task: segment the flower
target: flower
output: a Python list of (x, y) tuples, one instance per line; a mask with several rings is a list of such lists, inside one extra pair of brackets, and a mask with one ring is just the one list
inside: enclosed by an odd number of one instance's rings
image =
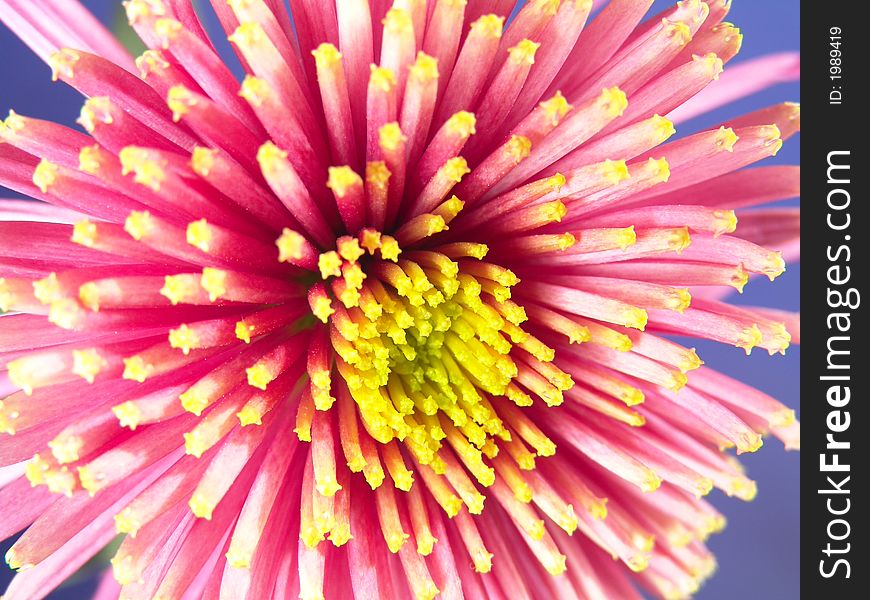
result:
[(665, 598), (690, 596), (716, 565), (704, 542), (725, 520), (703, 497), (714, 488), (748, 501), (756, 487), (724, 449), (753, 453), (767, 433), (799, 446), (795, 412), (758, 391), (703, 366), (696, 352), (669, 339), (670, 334), (714, 340), (749, 351), (784, 352), (799, 328), (794, 314), (728, 305), (722, 289), (742, 289), (752, 275), (779, 276), (799, 234), (799, 216), (789, 209), (743, 211), (796, 193), (796, 167), (746, 167), (773, 155), (799, 127), (799, 107), (784, 103), (675, 139), (674, 114), (683, 118), (795, 73), (791, 55), (761, 73), (709, 87), (742, 44), (739, 29), (724, 21), (730, 2), (687, 0), (641, 23), (650, 3), (613, 1), (591, 19), (592, 1), (530, 0), (505, 28), (512, 2), (468, 3), (462, 0), (330, 3), (292, 0), (292, 22), (282, 2), (247, 0), (212, 3), (247, 76), (238, 84), (185, 0), (128, 0), (126, 16), (149, 49), (135, 61), (73, 0), (0, 4), (0, 15), (52, 68), (53, 75), (88, 96), (78, 121), (88, 134), (12, 112), (0, 130), (0, 183), (43, 202), (0, 202), (0, 323), (0, 456), (9, 467), (0, 496), (3, 537), (27, 528), (5, 557), (18, 573), (5, 598), (41, 597), (122, 533), (105, 591), (125, 598), (244, 597), (552, 597), (635, 598), (635, 583)]

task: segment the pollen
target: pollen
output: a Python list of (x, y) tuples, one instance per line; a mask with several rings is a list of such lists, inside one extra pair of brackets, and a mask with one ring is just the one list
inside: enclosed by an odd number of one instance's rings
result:
[(77, 51), (67, 48), (63, 48), (49, 56), (48, 63), (52, 71), (52, 81), (56, 81), (62, 77), (68, 79), (74, 78), (74, 68), (81, 58), (81, 56)]
[(411, 76), (420, 81), (425, 82), (437, 80), (439, 76), (438, 63), (437, 59), (421, 51), (418, 53), (414, 64), (409, 67)]
[(59, 171), (59, 166), (42, 158), (33, 172), (32, 179), (33, 182), (42, 193), (48, 193), (49, 188), (54, 185), (58, 177)]
[(668, 181), (670, 177), (670, 167), (668, 161), (664, 158), (657, 159), (649, 158), (646, 166), (652, 176), (650, 178), (653, 183), (664, 183)]
[(654, 137), (662, 142), (668, 139), (676, 133), (676, 130), (673, 122), (665, 117), (664, 117), (657, 114), (650, 118), (653, 129), (656, 133)]
[(377, 190), (385, 191), (387, 188), (388, 183), (391, 176), (391, 173), (383, 161), (374, 161), (366, 163), (365, 179), (367, 185)]
[(239, 95), (255, 107), (261, 106), (272, 93), (272, 87), (264, 80), (251, 75), (247, 75), (244, 80), (240, 88)]
[(164, 57), (160, 51), (156, 50), (145, 50), (140, 56), (136, 58), (135, 63), (142, 79), (146, 79), (151, 74), (167, 70), (171, 65)]
[(489, 573), (492, 568), (492, 560), (494, 556), (492, 553), (486, 552), (477, 552), (473, 557), (474, 570), (479, 573)]
[(643, 331), (646, 325), (648, 318), (647, 312), (643, 309), (635, 307), (627, 308), (622, 316), (624, 324), (628, 327)]
[(647, 468), (644, 480), (641, 486), (642, 490), (646, 493), (652, 492), (658, 489), (662, 485), (663, 480), (653, 471)]
[(365, 254), (365, 250), (361, 247), (357, 238), (348, 236), (342, 236), (337, 242), (338, 254), (345, 260), (354, 263)]
[(186, 229), (186, 239), (187, 243), (197, 248), (203, 252), (208, 252), (214, 236), (212, 228), (206, 219), (201, 219), (196, 221), (189, 223)]
[(731, 210), (713, 210), (714, 226), (713, 234), (715, 238), (723, 234), (732, 233), (736, 230), (738, 220), (735, 211)]
[(687, 350), (677, 367), (684, 373), (700, 368), (705, 363), (700, 358), (694, 348)]
[(136, 518), (135, 514), (130, 507), (125, 507), (122, 511), (114, 516), (115, 528), (116, 532), (120, 534), (128, 534), (132, 537), (135, 537), (137, 532), (141, 528), (141, 524), (140, 520)]
[(16, 301), (18, 294), (7, 281), (6, 278), (0, 277), (0, 312), (5, 312), (9, 310)]
[(262, 170), (267, 174), (274, 173), (278, 167), (288, 156), (287, 152), (279, 148), (273, 142), (266, 142), (258, 149), (257, 160)]
[(567, 250), (576, 244), (576, 237), (572, 234), (567, 232), (558, 235), (558, 250), (561, 251)]
[(303, 250), (305, 246), (305, 238), (299, 233), (288, 228), (284, 228), (281, 235), (276, 242), (279, 252), (279, 262), (288, 262), (292, 260), (300, 260), (303, 256)]
[(191, 510), (196, 517), (207, 520), (211, 520), (213, 513), (213, 511), (216, 506), (213, 501), (206, 497), (206, 495), (197, 491), (192, 496), (188, 503)]
[(679, 254), (680, 253), (691, 245), (691, 237), (687, 227), (670, 230), (668, 235), (667, 244), (669, 249)]
[(749, 275), (742, 263), (737, 266), (735, 271), (731, 278), (730, 283), (738, 292), (742, 294), (745, 287), (749, 280)]
[(763, 334), (757, 325), (753, 324), (752, 326), (743, 330), (739, 336), (736, 346), (745, 350), (746, 354), (749, 355), (753, 349), (761, 343), (763, 338)]
[(162, 183), (165, 179), (166, 175), (163, 164), (153, 158), (148, 150), (133, 146), (127, 146), (120, 151), (119, 156), (122, 167), (122, 174), (126, 175), (132, 172), (134, 175), (134, 181), (147, 187), (155, 191), (159, 191)]
[(194, 429), (193, 431), (184, 433), (183, 437), (185, 444), (185, 450), (186, 454), (199, 458), (209, 449), (210, 445), (209, 441), (204, 439), (199, 429)]
[(237, 338), (247, 344), (251, 343), (251, 336), (255, 333), (255, 329), (252, 325), (248, 324), (243, 321), (238, 321), (235, 325), (234, 333)]
[(396, 85), (396, 80), (395, 75), (391, 69), (385, 67), (381, 67), (371, 64), (369, 85), (374, 88), (379, 90), (384, 93), (389, 93)]
[(125, 221), (124, 226), (124, 230), (134, 239), (138, 241), (145, 237), (148, 237), (153, 231), (155, 226), (154, 221), (151, 215), (148, 211), (132, 211)]
[(786, 269), (786, 264), (781, 251), (776, 251), (768, 253), (765, 264), (763, 268), (763, 273), (772, 281), (782, 274)]
[(348, 166), (340, 166), (338, 167), (329, 167), (328, 172), (328, 180), (326, 185), (335, 193), (337, 197), (341, 198), (347, 195), (348, 191), (353, 187), (362, 185), (362, 178)]
[(310, 53), (315, 57), (317, 69), (332, 69), (335, 65), (341, 61), (342, 55), (334, 45), (330, 43), (322, 43)]
[(93, 472), (92, 468), (87, 465), (77, 467), (78, 477), (83, 489), (87, 491), (91, 497), (94, 497), (96, 494), (103, 486), (101, 479), (98, 474)]
[(321, 411), (328, 411), (333, 405), (335, 401), (335, 398), (331, 396), (328, 391), (320, 388), (314, 388), (312, 393), (315, 409)]
[(531, 3), (538, 12), (543, 15), (551, 18), (557, 14), (562, 1), (563, 0), (532, 0)]
[(677, 312), (682, 313), (690, 306), (692, 298), (688, 288), (680, 288), (674, 290), (668, 299), (667, 305), (669, 309)]
[[(133, 568), (133, 557), (128, 555), (123, 557), (116, 555), (110, 559), (114, 579), (119, 585), (124, 586), (135, 583), (138, 579), (138, 575)], [(118, 533), (124, 533), (120, 531)], [(117, 523), (116, 528), (117, 531)]]
[(195, 297), (197, 290), (197, 283), (194, 277), (186, 274), (168, 275), (164, 277), (164, 284), (159, 293), (167, 298), (174, 305), (182, 303)]
[(129, 23), (133, 26), (142, 20), (166, 15), (166, 8), (162, 0), (128, 0), (124, 5)]
[(625, 161), (621, 160), (615, 161), (607, 159), (601, 164), (601, 170), (604, 177), (606, 179), (613, 185), (630, 178), (630, 175)]
[(78, 349), (72, 351), (73, 363), (72, 372), (86, 380), (89, 383), (93, 383), (97, 374), (108, 366), (108, 362), (101, 356), (97, 349), (91, 348), (89, 349)]
[(209, 295), (210, 302), (214, 302), (227, 292), (227, 280), (228, 274), (225, 270), (209, 267), (203, 269), (201, 277), (201, 286)]
[(734, 129), (723, 126), (719, 128), (715, 137), (715, 144), (717, 149), (724, 150), (728, 152), (733, 152), (734, 145), (735, 145), (739, 138), (733, 130)]
[(441, 168), (446, 178), (452, 181), (460, 182), (464, 175), (470, 172), (466, 160), (462, 157), (456, 157), (448, 160)]
[(108, 97), (98, 96), (86, 100), (81, 110), (77, 122), (83, 126), (88, 133), (93, 133), (98, 123), (108, 125), (112, 124), (114, 120), (111, 113), (112, 105), (111, 101)]
[(398, 123), (394, 122), (390, 122), (382, 126), (378, 131), (379, 146), (386, 151), (394, 151), (398, 149), (401, 144), (405, 142), (407, 138), (405, 137), (400, 128)]
[(122, 376), (125, 379), (136, 381), (140, 383), (144, 382), (151, 374), (154, 370), (154, 366), (148, 363), (140, 355), (136, 355), (122, 359), (124, 364), (124, 370)]
[(445, 219), (440, 215), (436, 215), (424, 215), (423, 225), (424, 235), (426, 238), (448, 229)]
[(787, 427), (797, 422), (796, 419), (795, 410), (784, 408), (774, 413), (769, 420), (769, 425), (772, 427)]
[(343, 487), (333, 478), (327, 478), (324, 480), (316, 482), (316, 490), (322, 495), (326, 497), (332, 497)]
[(68, 464), (79, 460), (80, 456), (80, 450), (84, 447), (84, 442), (81, 437), (74, 435), (63, 435), (55, 438), (47, 443), (53, 455), (60, 464)]
[(71, 242), (87, 247), (94, 247), (97, 240), (97, 225), (86, 219), (81, 221), (76, 222), (73, 227), (73, 233), (71, 237)]
[(207, 177), (210, 173), (214, 165), (217, 150), (199, 146), (195, 146), (191, 155), (190, 166), (194, 172), (203, 177)]
[(81, 308), (78, 302), (71, 298), (61, 298), (50, 303), (49, 312), (48, 318), (50, 322), (64, 329), (73, 330), (79, 326), (83, 317)]
[(19, 360), (11, 361), (7, 366), (9, 380), (16, 386), (23, 390), (27, 396), (32, 395), (33, 391), (33, 387), (37, 381), (31, 369), (27, 367), (20, 358)]
[(37, 453), (31, 459), (26, 462), (24, 470), (25, 476), (33, 487), (45, 483), (45, 475), (50, 468), (50, 464), (41, 455)]
[(466, 111), (459, 111), (451, 116), (447, 121), (446, 126), (452, 134), (460, 138), (467, 138), (476, 133), (475, 124), (476, 126), (476, 118), (473, 113)]
[(560, 222), (567, 215), (568, 211), (566, 205), (560, 201), (553, 201), (541, 205), (542, 215), (544, 222)]
[(262, 27), (258, 22), (250, 21), (246, 21), (241, 23), (227, 39), (231, 42), (241, 47), (252, 48), (265, 43), (267, 39), (265, 32)]
[(248, 384), (261, 390), (266, 390), (269, 383), (274, 380), (275, 375), (267, 364), (258, 363), (246, 369), (247, 379)]
[(232, 568), (239, 569), (245, 569), (250, 568), (251, 559), (247, 552), (235, 550), (231, 547), (225, 555), (228, 563)]
[(598, 98), (598, 101), (605, 110), (607, 115), (614, 118), (622, 115), (627, 107), (628, 103), (626, 93), (617, 87), (604, 88)]
[(79, 171), (93, 175), (98, 174), (103, 166), (102, 155), (101, 148), (97, 145), (87, 146), (82, 148), (79, 154)]
[(82, 304), (87, 308), (95, 312), (99, 311), (100, 301), (100, 290), (96, 283), (92, 282), (83, 284), (79, 288), (79, 298)]
[(333, 250), (320, 254), (318, 261), (318, 267), (322, 279), (326, 280), (330, 277), (341, 277), (341, 258), (337, 252)]
[(634, 226), (630, 226), (625, 228), (619, 228), (611, 230), (611, 234), (613, 237), (613, 244), (617, 247), (624, 251), (625, 250), (636, 243), (637, 238)]
[(690, 42), (692, 38), (691, 30), (687, 24), (681, 21), (672, 21), (666, 18), (662, 18), (662, 25), (667, 35), (676, 39), (677, 39), (680, 45), (684, 46)]
[(209, 405), (208, 401), (196, 388), (192, 387), (179, 396), (182, 406), (186, 411), (192, 413), (197, 416), (201, 416), (202, 411)]
[(752, 453), (760, 449), (763, 445), (763, 441), (762, 436), (754, 432), (749, 433), (743, 433), (738, 436), (737, 445), (736, 443), (738, 453), (743, 453), (747, 452)]
[(337, 523), (332, 528), (329, 535), (329, 539), (334, 546), (338, 547), (342, 546), (351, 540), (353, 536), (351, 533), (349, 525), (344, 523)]
[(125, 402), (112, 407), (112, 411), (118, 420), (121, 427), (126, 427), (132, 430), (136, 429), (141, 420), (141, 412), (137, 405), (129, 400)]
[(773, 339), (769, 351), (771, 355), (777, 352), (784, 355), (791, 343), (792, 338), (790, 334), (783, 323), (776, 323), (772, 326), (773, 334)]
[(336, 312), (332, 307), (330, 299), (327, 297), (317, 297), (311, 307), (312, 312), (318, 319), (324, 323), (327, 323), (330, 316)]
[(170, 329), (168, 337), (171, 348), (181, 349), (184, 355), (188, 355), (191, 349), (200, 347), (200, 342), (199, 337), (194, 330), (190, 329), (187, 324), (181, 324), (178, 328)]
[(494, 14), (487, 14), (480, 17), (471, 24), (471, 32), (483, 37), (499, 39), (502, 36), (505, 18)]
[(695, 55), (692, 56), (693, 61), (702, 63), (707, 70), (712, 80), (718, 80), (720, 75), (724, 69), (723, 61), (719, 56), (714, 53), (708, 53), (703, 56)]
[(400, 8), (391, 8), (382, 20), (385, 30), (392, 34), (401, 34), (413, 30), (413, 24), (411, 16), (407, 10)]
[(436, 215), (441, 217), (445, 222), (445, 224), (451, 222), (461, 211), (464, 207), (465, 203), (459, 199), (455, 194), (434, 210)]
[(528, 39), (523, 39), (516, 45), (508, 49), (510, 60), (517, 65), (525, 64), (530, 65), (534, 64), (535, 60), (535, 55), (541, 44)]
[[(744, 501), (753, 501), (757, 495), (757, 484), (753, 481), (742, 476), (733, 478), (730, 488), (730, 494)], [(708, 528), (712, 534), (724, 528), (724, 519), (721, 521), (716, 521), (711, 523)]]
[(775, 156), (783, 145), (783, 141), (781, 137), (781, 132), (778, 126), (774, 124), (763, 126), (763, 138), (765, 147), (769, 148), (770, 156)]
[(565, 98), (561, 92), (557, 91), (554, 96), (540, 103), (540, 106), (547, 118), (553, 126), (556, 126), (573, 107)]
[(512, 159), (515, 163), (519, 163), (531, 154), (532, 142), (528, 137), (517, 135), (512, 135), (506, 145), (506, 155)]
[(173, 119), (176, 123), (189, 113), (191, 109), (197, 104), (197, 100), (191, 91), (183, 85), (177, 85), (170, 88), (167, 94), (167, 104), (173, 114)]
[(237, 419), (238, 417), (241, 426), (244, 427), (251, 425), (262, 425), (262, 414), (256, 407), (246, 404), (237, 414)]
[(39, 280), (34, 281), (32, 285), (35, 298), (43, 304), (50, 304), (63, 298), (63, 291), (57, 277), (56, 273), (52, 272), (47, 276)]
[(567, 181), (566, 176), (560, 173), (557, 173), (547, 179), (547, 184), (552, 190), (556, 192), (560, 191)]

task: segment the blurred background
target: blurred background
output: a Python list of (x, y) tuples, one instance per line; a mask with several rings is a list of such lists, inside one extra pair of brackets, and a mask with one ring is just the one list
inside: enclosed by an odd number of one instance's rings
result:
[[(715, 492), (708, 497), (728, 517), (728, 527), (708, 543), (719, 560), (719, 571), (696, 596), (700, 600), (746, 599), (785, 600), (799, 598), (799, 512), (799, 452), (785, 452), (778, 441), (772, 439), (757, 453), (740, 457), (751, 477), (759, 482), (758, 498), (747, 504)], [(83, 99), (67, 85), (50, 83), (50, 69), (0, 24), (0, 114), (10, 109), (32, 117), (49, 119), (73, 126)], [(799, 382), (800, 348), (792, 345), (784, 356), (771, 357), (759, 350), (746, 357), (742, 350), (710, 343), (693, 343), (705, 363), (771, 394), (799, 412), (800, 404)], [(799, 0), (736, 0), (727, 19), (740, 27), (745, 37), (742, 49), (731, 65), (763, 54), (799, 49)], [(743, 294), (728, 299), (734, 303), (799, 310), (800, 264), (794, 263), (773, 284), (764, 278), (752, 280)], [(695, 132), (737, 115), (783, 101), (799, 101), (800, 86), (797, 82), (777, 86), (678, 127), (678, 135)], [(100, 19), (135, 44), (123, 18), (120, 0), (82, 0)], [(90, 597), (96, 581), (85, 573), (51, 595), (50, 599), (75, 600)], [(799, 163), (800, 135), (791, 138), (769, 163), (795, 164)], [(12, 575), (5, 563), (0, 566), (0, 590), (4, 589)], [(671, 0), (656, 0), (651, 15), (673, 4)], [(11, 544), (11, 540), (0, 547), (3, 554)], [(203, 13), (216, 25), (209, 9)], [(783, 204), (796, 205), (796, 198)], [(10, 196), (0, 187), (0, 196)], [(219, 49), (229, 48), (224, 40)]]

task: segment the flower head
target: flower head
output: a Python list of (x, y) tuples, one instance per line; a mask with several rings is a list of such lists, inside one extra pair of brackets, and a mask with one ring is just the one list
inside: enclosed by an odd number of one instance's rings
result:
[[(770, 397), (705, 367), (696, 352), (667, 338), (672, 334), (715, 340), (746, 350), (786, 351), (794, 322), (790, 315), (729, 305), (720, 299), (724, 287), (742, 288), (753, 274), (776, 278), (785, 268), (780, 249), (799, 233), (794, 212), (734, 211), (791, 195), (797, 173), (792, 167), (745, 167), (773, 155), (800, 124), (796, 105), (781, 104), (681, 138), (667, 116), (715, 80), (740, 47), (740, 31), (724, 21), (730, 2), (687, 0), (640, 24), (645, 7), (612, 3), (591, 19), (592, 1), (530, 0), (510, 22), (463, 0), (397, 1), (380, 15), (363, 1), (291, 2), (293, 22), (281, 2), (241, 0), (213, 4), (246, 74), (240, 84), (216, 53), (188, 1), (128, 0), (128, 21), (150, 49), (134, 61), (94, 22), (52, 20), (50, 29), (27, 26), (41, 15), (0, 3), (0, 16), (51, 65), (53, 75), (87, 95), (76, 130), (12, 113), (0, 129), (0, 183), (43, 202), (0, 205), (0, 335), (0, 456), (19, 471), (0, 492), (5, 534), (28, 527), (6, 556), (19, 573), (6, 596), (24, 599), (55, 585), (120, 533), (125, 536), (110, 563), (122, 597), (201, 597), (401, 598), (531, 596), (546, 588), (555, 596), (627, 597), (636, 583), (665, 598), (689, 596), (716, 566), (703, 541), (725, 521), (703, 497), (715, 488), (748, 501), (756, 486), (723, 451), (755, 452), (767, 433), (799, 445), (794, 413)], [(85, 15), (77, 4), (65, 2), (71, 17)]]

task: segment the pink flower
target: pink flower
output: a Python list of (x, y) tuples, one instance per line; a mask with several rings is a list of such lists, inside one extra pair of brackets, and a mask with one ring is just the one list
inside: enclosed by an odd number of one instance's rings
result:
[(799, 127), (799, 107), (784, 103), (672, 141), (674, 114), (686, 118), (796, 73), (794, 56), (778, 57), (711, 86), (740, 47), (740, 31), (724, 21), (730, 2), (687, 0), (641, 23), (651, 2), (614, 0), (592, 19), (592, 1), (531, 0), (505, 28), (513, 1), (417, 0), (290, 0), (293, 21), (280, 0), (215, 0), (212, 4), (247, 74), (240, 86), (214, 50), (188, 0), (128, 0), (129, 22), (150, 49), (135, 61), (75, 0), (0, 0), (0, 18), (51, 65), (54, 75), (87, 96), (79, 121), (87, 134), (11, 112), (0, 131), (0, 183), (42, 202), (0, 202), (0, 344), (0, 449), (2, 538), (27, 529), (6, 556), (18, 573), (4, 598), (41, 598), (122, 533), (101, 598), (524, 598), (639, 598), (635, 583), (666, 599), (691, 595), (716, 566), (703, 541), (725, 521), (703, 497), (714, 487), (748, 501), (756, 487), (724, 449), (753, 453), (768, 433), (797, 448), (800, 433), (792, 410), (762, 393), (705, 367), (695, 352), (668, 339), (669, 334), (715, 340), (749, 351), (784, 352), (798, 330), (796, 315), (726, 304), (722, 289), (742, 289), (753, 274), (776, 278), (799, 233), (799, 215), (792, 210), (743, 210), (797, 194), (797, 167), (746, 167), (773, 155)]

